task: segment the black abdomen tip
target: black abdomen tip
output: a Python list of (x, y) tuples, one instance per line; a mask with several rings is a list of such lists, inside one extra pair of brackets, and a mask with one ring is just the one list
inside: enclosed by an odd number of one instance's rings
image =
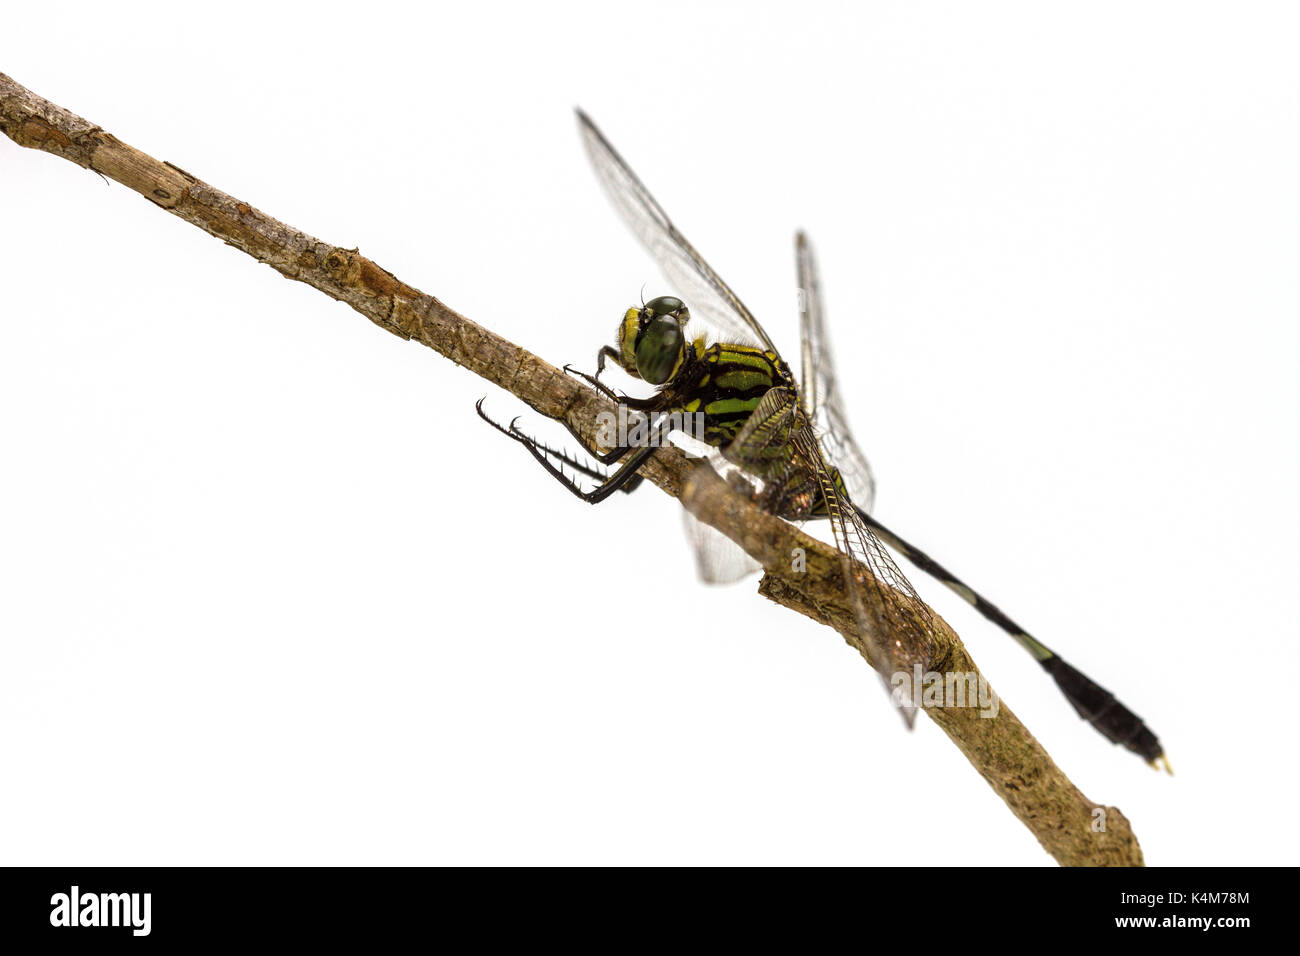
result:
[(1080, 716), (1110, 740), (1125, 747), (1153, 764), (1163, 756), (1163, 750), (1156, 736), (1139, 717), (1127, 708), (1110, 692), (1096, 683), (1058, 656), (1053, 656), (1041, 662)]

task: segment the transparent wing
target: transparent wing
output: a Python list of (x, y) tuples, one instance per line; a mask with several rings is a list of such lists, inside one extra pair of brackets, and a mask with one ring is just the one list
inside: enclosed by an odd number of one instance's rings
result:
[[(900, 672), (908, 675), (909, 687), (917, 665), (926, 673), (933, 657), (935, 625), (932, 614), (851, 502), (845, 501), (837, 491), (813, 429), (794, 392), (780, 387), (768, 391), (724, 454), (728, 460), (747, 469), (762, 481), (760, 492), (768, 509), (782, 517), (797, 520), (809, 517), (829, 517), (842, 560), (849, 598), (871, 662), (891, 690), (890, 677)], [(894, 696), (909, 726), (915, 721), (915, 709), (911, 696)]]
[(762, 565), (747, 554), (741, 547), (725, 535), (699, 520), (683, 507), (682, 512), (688, 536), (694, 551), (699, 577), (706, 583), (714, 585), (727, 585), (732, 584), (760, 570)]
[[(930, 611), (874, 534), (864, 523), (852, 503), (841, 500), (823, 461), (817, 469), (823, 497), (843, 563), (844, 573), (860, 632), (875, 656), (872, 660), (909, 728), (916, 722), (916, 698), (907, 693), (893, 693), (915, 685), (915, 673), (928, 674), (934, 655), (934, 622)], [(817, 456), (819, 451), (812, 428), (804, 428), (796, 436), (796, 444), (806, 457)], [(902, 685), (895, 685), (892, 680), (899, 674), (906, 675)]]
[(665, 275), (675, 287), (671, 290), (684, 301), (691, 311), (713, 325), (726, 341), (741, 343), (757, 340), (768, 350), (776, 351), (769, 337), (743, 303), (676, 228), (662, 208), (587, 115), (578, 109), (577, 114), (582, 140), (604, 188), (628, 225), (658, 262)]
[(819, 437), (827, 462), (839, 470), (854, 504), (870, 514), (874, 507), (875, 481), (868, 462), (853, 438), (844, 409), (832, 352), (825, 325), (818, 270), (811, 245), (802, 231), (796, 235), (797, 278), (799, 293), (801, 336), (800, 404)]

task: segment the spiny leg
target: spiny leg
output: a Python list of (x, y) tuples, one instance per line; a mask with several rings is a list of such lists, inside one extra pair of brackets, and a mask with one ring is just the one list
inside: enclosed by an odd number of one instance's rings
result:
[(607, 358), (613, 359), (614, 363), (624, 368), (622, 357), (617, 349), (611, 346), (605, 344), (599, 351), (597, 357), (597, 368), (596, 377), (598, 378), (603, 373)]
[(597, 355), (597, 370), (594, 375), (580, 371), (566, 364), (562, 371), (586, 382), (606, 397), (617, 402), (629, 402), (633, 403), (644, 400), (631, 399), (616, 392), (599, 380), (606, 367), (607, 359), (612, 359), (615, 365), (627, 371), (635, 377), (639, 377), (635, 370), (628, 369), (619, 351), (613, 347), (606, 345), (600, 349)]
[[(660, 409), (660, 400), (656, 397), (645, 399), (638, 399), (619, 394), (599, 381), (597, 377), (578, 370), (567, 364), (563, 368), (564, 372), (589, 384), (606, 397), (616, 402), (621, 408), (639, 412), (654, 412)], [(588, 455), (603, 464), (610, 465), (620, 460), (627, 451), (627, 447), (616, 447), (610, 451), (602, 453), (597, 446), (565, 419), (561, 422)], [(551, 449), (546, 449), (560, 457), (566, 457)], [(591, 474), (590, 470), (583, 473)]]
[[(574, 481), (553, 466), (550, 459), (554, 458), (567, 465), (579, 473), (603, 483), (611, 477), (609, 473), (582, 462), (565, 451), (553, 448), (523, 432), (517, 425), (518, 415), (507, 426), (501, 424), (486, 413), (482, 408), (483, 398), (476, 403), (476, 411), (482, 419), (495, 429), (523, 446), (546, 467), (548, 471), (577, 493), (582, 494), (581, 490)], [(626, 450), (615, 449), (614, 453), (625, 454)]]
[(567, 364), (562, 368), (565, 373), (580, 379), (590, 385), (603, 395), (613, 401), (618, 402), (622, 400), (622, 396), (599, 380), (599, 372), (594, 375), (580, 371)]
[[(653, 454), (670, 429), (663, 426), (645, 447), (623, 446), (610, 453), (614, 460), (626, 458), (612, 475), (605, 475), (590, 467), (574, 461), (571, 456), (551, 449), (528, 436), (516, 427), (517, 418), (507, 427), (499, 424), (482, 410), (483, 398), (475, 406), (480, 417), (494, 428), (520, 444), (539, 462), (547, 472), (577, 497), (589, 503), (598, 503), (617, 490), (632, 490), (643, 478), (636, 472)], [(584, 492), (574, 479), (564, 472), (562, 466), (555, 465), (548, 456), (554, 456), (579, 471), (603, 482), (590, 492)]]
[[(529, 444), (548, 456), (558, 460), (575, 471), (600, 482), (606, 481), (612, 477), (610, 473), (591, 466), (565, 451), (561, 449), (553, 448), (521, 431), (512, 420), (508, 433), (518, 441)], [(630, 493), (636, 489), (645, 478), (638, 474), (621, 485), (620, 490)], [(620, 458), (626, 454), (629, 448), (614, 449)], [(503, 430), (496, 422), (492, 422), (499, 430)], [(592, 454), (595, 459), (600, 460), (600, 456)], [(602, 465), (613, 463), (601, 461)], [(578, 437), (576, 431), (569, 429)]]
[(598, 486), (590, 492), (584, 492), (563, 472), (562, 468), (556, 466), (530, 441), (523, 439), (517, 434), (511, 435), (521, 442), (544, 468), (575, 495), (584, 501), (593, 504), (601, 502), (614, 492), (625, 488), (632, 482), (642, 480), (637, 470), (658, 450), (656, 445), (649, 445), (636, 449), (622, 461), (618, 468)]

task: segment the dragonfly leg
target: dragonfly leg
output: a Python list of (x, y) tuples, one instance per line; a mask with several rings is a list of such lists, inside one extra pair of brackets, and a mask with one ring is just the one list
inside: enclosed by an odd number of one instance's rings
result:
[[(601, 502), (616, 490), (631, 491), (644, 479), (638, 473), (638, 468), (653, 455), (670, 430), (666, 424), (659, 427), (644, 447), (625, 446), (609, 452), (610, 463), (624, 459), (614, 473), (608, 475), (580, 462), (565, 452), (549, 448), (519, 430), (514, 421), (507, 427), (495, 421), (483, 411), (481, 399), (476, 405), (476, 411), (483, 420), (502, 433), (523, 445), (548, 473), (578, 497), (590, 503)], [(588, 476), (598, 479), (601, 483), (590, 492), (584, 492), (574, 479), (552, 461), (552, 457)]]
[(629, 401), (626, 397), (621, 395), (599, 380), (605, 369), (607, 359), (612, 359), (616, 365), (635, 375), (635, 370), (627, 370), (619, 351), (608, 345), (601, 348), (597, 356), (597, 371), (594, 375), (580, 371), (566, 364), (563, 369), (565, 373), (578, 378), (590, 385), (606, 397), (617, 402)]
[(576, 496), (589, 503), (595, 504), (604, 500), (617, 490), (631, 491), (643, 478), (638, 472), (639, 467), (647, 461), (657, 450), (656, 446), (648, 445), (638, 449), (623, 461), (615, 472), (602, 484), (590, 492), (583, 492), (569, 481), (560, 469), (554, 467), (535, 450), (530, 448), (535, 457), (556, 477), (569, 487)]
[(567, 374), (580, 379), (590, 385), (603, 395), (616, 402), (622, 401), (623, 397), (599, 380), (598, 374), (594, 376), (576, 369), (569, 365), (565, 365), (563, 371)]
[[(505, 432), (523, 445), (545, 470), (577, 497), (588, 503), (600, 503), (617, 490), (630, 491), (643, 480), (637, 470), (657, 451), (657, 447), (650, 445), (635, 449), (631, 455), (626, 457), (612, 474), (604, 477), (602, 483), (589, 492), (584, 492), (574, 479), (565, 473), (562, 467), (554, 464), (547, 456), (547, 452), (538, 447), (536, 443), (516, 430)], [(581, 468), (584, 473), (591, 474), (595, 469)], [(568, 456), (559, 456), (566, 461)], [(626, 452), (632, 449), (622, 449)]]
[[(603, 483), (611, 477), (610, 473), (593, 467), (561, 449), (553, 448), (527, 435), (512, 422), (508, 432), (511, 437), (542, 452), (550, 458), (557, 459), (575, 471)], [(599, 455), (590, 449), (580, 433), (571, 427), (570, 431), (583, 446), (590, 456), (606, 466), (612, 464), (627, 454), (631, 447), (616, 448), (605, 456)], [(639, 474), (623, 483), (621, 490), (629, 493), (637, 488), (643, 479)], [(500, 426), (492, 422), (500, 430)]]
[(618, 350), (609, 345), (605, 345), (599, 351), (597, 357), (597, 368), (596, 377), (598, 378), (603, 373), (607, 358), (613, 360), (615, 364), (626, 369), (623, 363), (622, 357)]
[[(566, 429), (589, 455), (602, 464), (611, 465), (622, 459), (631, 447), (637, 447), (640, 443), (633, 445), (616, 446), (608, 452), (601, 452), (595, 444), (591, 442), (573, 425), (565, 419), (563, 423)], [(658, 410), (658, 402), (654, 399), (639, 400), (624, 397), (620, 406), (620, 414), (625, 415), (624, 409), (639, 412), (653, 412)], [(657, 446), (665, 440), (669, 429), (663, 427), (660, 434), (650, 440), (650, 444)]]

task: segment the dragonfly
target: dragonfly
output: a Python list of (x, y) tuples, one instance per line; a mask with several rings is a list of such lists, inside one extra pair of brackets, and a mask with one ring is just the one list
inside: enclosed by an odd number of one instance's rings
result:
[[(811, 244), (801, 231), (795, 243), (800, 309), (800, 376), (799, 381), (749, 309), (689, 242), (592, 120), (580, 110), (576, 111), (582, 142), (609, 198), (680, 295), (662, 295), (625, 310), (613, 344), (599, 349), (595, 375), (569, 370), (636, 417), (640, 432), (605, 450), (565, 422), (589, 460), (529, 437), (514, 421), (503, 426), (477, 405), (479, 417), (524, 447), (557, 480), (583, 501), (599, 504), (616, 491), (631, 492), (641, 483), (640, 467), (688, 420), (699, 424), (694, 436), (711, 449), (705, 465), (732, 477), (739, 475), (754, 500), (768, 512), (790, 521), (828, 520), (841, 560), (846, 589), (870, 663), (883, 676), (926, 669), (934, 645), (935, 623), (931, 612), (890, 556), (889, 550), (950, 589), (1013, 639), (1046, 670), (1075, 711), (1101, 734), (1158, 767), (1171, 770), (1157, 737), (1139, 716), (926, 553), (872, 517), (876, 480), (849, 427), (826, 329), (818, 271)], [(688, 515), (702, 576), (713, 582), (730, 582), (759, 567), (740, 548)], [(609, 363), (656, 389), (652, 397), (638, 399), (617, 393), (600, 379)], [(893, 695), (909, 725), (914, 721), (914, 706), (897, 694)], [(708, 334), (693, 335), (702, 318)]]

